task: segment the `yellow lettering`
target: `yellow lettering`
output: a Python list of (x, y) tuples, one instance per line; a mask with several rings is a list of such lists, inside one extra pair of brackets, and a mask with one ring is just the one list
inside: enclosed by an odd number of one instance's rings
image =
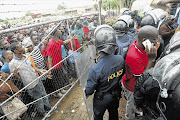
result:
[(114, 79), (116, 77), (118, 77), (122, 75), (123, 71), (123, 70), (124, 69), (120, 70), (117, 72), (117, 76), (116, 73), (111, 74), (108, 78), (108, 83), (109, 81), (109, 80)]
[(113, 74), (112, 75), (112, 79), (116, 77), (115, 73)]
[(117, 72), (115, 77), (119, 77), (119, 76), (118, 72)]
[(108, 79), (108, 83), (110, 79), (111, 79), (109, 75)]
[(112, 75), (108, 77), (108, 83), (111, 78), (112, 80)]
[(119, 71), (120, 76), (122, 73), (123, 73), (123, 69)]
[(118, 70), (117, 75), (118, 78), (120, 75)]

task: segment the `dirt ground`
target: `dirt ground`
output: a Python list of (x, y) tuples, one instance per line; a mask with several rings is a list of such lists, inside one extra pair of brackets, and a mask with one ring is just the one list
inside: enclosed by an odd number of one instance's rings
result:
[[(66, 97), (51, 114), (51, 117), (47, 120), (88, 120), (88, 115), (87, 113), (85, 104), (82, 91), (81, 88), (80, 83), (77, 83), (77, 84)], [(120, 99), (119, 116), (119, 120), (124, 120), (125, 109), (126, 105), (126, 100), (123, 98)], [(104, 120), (108, 120), (108, 115), (107, 112), (104, 116)], [(57, 99), (51, 102), (52, 105), (56, 103), (59, 100)]]
[[(70, 92), (63, 100), (54, 111), (53, 111), (49, 120), (88, 120), (88, 115), (86, 109), (86, 107), (84, 101), (83, 95), (79, 81)], [(52, 105), (58, 101), (59, 100), (56, 100), (51, 102)]]

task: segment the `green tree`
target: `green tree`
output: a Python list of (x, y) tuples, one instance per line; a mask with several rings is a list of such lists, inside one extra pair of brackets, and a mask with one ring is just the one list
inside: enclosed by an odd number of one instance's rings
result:
[(102, 8), (105, 10), (108, 10), (109, 8), (109, 2), (108, 1), (110, 0), (103, 0), (102, 4)]
[(33, 13), (29, 11), (24, 15), (27, 16), (31, 16), (35, 13)]
[(122, 0), (122, 7), (131, 8), (132, 4), (135, 0)]
[(102, 5), (103, 9), (105, 10), (114, 9), (112, 10), (119, 8), (119, 6), (118, 2), (119, 4), (118, 0), (103, 0)]
[(111, 9), (114, 9), (112, 10), (119, 8), (119, 0), (112, 0), (111, 3)]
[[(119, 4), (120, 0), (102, 0), (102, 8), (105, 10), (113, 9), (113, 10), (118, 8), (118, 11), (120, 7)], [(131, 8), (132, 4), (135, 0), (121, 0), (121, 5), (122, 7)]]
[(61, 10), (66, 8), (64, 6), (59, 4), (57, 8), (57, 10)]

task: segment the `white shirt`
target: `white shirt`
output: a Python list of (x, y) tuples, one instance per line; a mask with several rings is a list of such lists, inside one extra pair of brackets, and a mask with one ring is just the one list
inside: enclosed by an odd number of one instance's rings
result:
[[(28, 85), (30, 83), (38, 77), (38, 76), (35, 71), (36, 70), (32, 67), (32, 63), (29, 57), (27, 56), (24, 57), (28, 57), (26, 61), (22, 64), (22, 62), (25, 60), (15, 57), (13, 58), (9, 64), (10, 71), (12, 72), (20, 65), (21, 65), (19, 70), (18, 72), (22, 80), (24, 86)], [(27, 87), (27, 89), (31, 89), (33, 88), (38, 84), (39, 80), (36, 80), (36, 81), (32, 83), (32, 84)]]

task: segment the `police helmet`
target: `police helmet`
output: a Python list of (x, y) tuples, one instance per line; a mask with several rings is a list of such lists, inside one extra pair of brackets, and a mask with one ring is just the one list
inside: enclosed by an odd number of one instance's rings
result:
[(148, 14), (149, 15), (147, 15), (142, 19), (141, 23), (141, 27), (145, 26), (146, 25), (150, 25), (156, 27), (157, 27), (154, 20), (152, 16)]
[(117, 36), (122, 36), (126, 33), (127, 33), (128, 30), (130, 26), (131, 26), (135, 23), (132, 22), (134, 22), (133, 18), (132, 20), (130, 15), (124, 15), (119, 17), (117, 22), (114, 26), (115, 30), (116, 30)]
[(96, 47), (99, 52), (103, 52), (109, 54), (111, 54), (115, 52), (115, 46), (117, 45), (116, 43), (115, 30), (114, 32), (113, 28), (108, 25), (102, 25), (98, 26), (95, 30), (94, 35), (95, 39), (95, 43)]
[(154, 9), (146, 13), (148, 14), (142, 19), (142, 23), (143, 27), (145, 25), (150, 25), (155, 27), (159, 27), (160, 25), (158, 24), (162, 22), (159, 21), (161, 21), (167, 16), (167, 12), (166, 12), (162, 9), (161, 9), (157, 8), (159, 9)]
[[(120, 11), (120, 15), (130, 15), (127, 13), (130, 13), (130, 12), (128, 8), (122, 8)], [(128, 12), (128, 11), (129, 11), (129, 12)]]
[(123, 15), (131, 15), (131, 11), (127, 10), (125, 11), (124, 11)]
[(131, 13), (130, 11), (131, 18), (134, 19), (136, 15), (136, 13), (137, 12), (133, 11)]
[(126, 22), (127, 24), (128, 22), (128, 20), (132, 18), (131, 17), (130, 15), (124, 15), (120, 16), (117, 20), (118, 21), (122, 20)]
[(115, 32), (116, 32), (116, 36), (122, 36), (127, 33), (128, 29), (128, 24), (124, 21), (117, 21), (114, 26)]

